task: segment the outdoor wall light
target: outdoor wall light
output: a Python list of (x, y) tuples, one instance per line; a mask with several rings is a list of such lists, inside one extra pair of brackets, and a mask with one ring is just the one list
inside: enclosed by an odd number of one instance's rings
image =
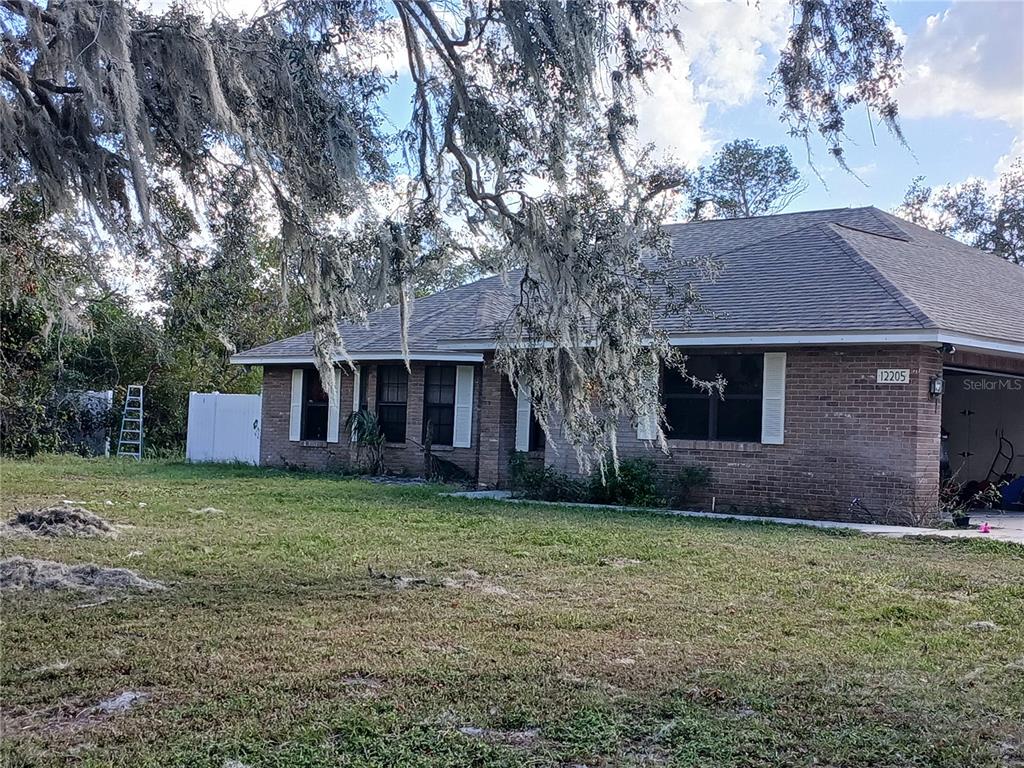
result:
[(929, 383), (929, 392), (932, 397), (937, 397), (942, 395), (945, 390), (945, 380), (939, 376), (931, 376)]

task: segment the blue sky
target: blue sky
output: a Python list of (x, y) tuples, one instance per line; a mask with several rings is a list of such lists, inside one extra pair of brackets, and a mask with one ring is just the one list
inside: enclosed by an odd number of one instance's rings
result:
[[(912, 177), (923, 174), (930, 184), (956, 183), (970, 177), (995, 179), (997, 166), (1004, 167), (1012, 156), (1020, 156), (1024, 114), (1024, 2), (927, 3), (903, 2), (890, 5), (892, 18), (905, 34), (906, 83), (901, 90), (902, 125), (910, 149), (904, 148), (883, 129), (876, 130), (874, 146), (865, 115), (851, 115), (850, 165), (857, 168), (866, 186), (835, 168), (825, 174), (827, 189), (809, 173), (807, 190), (793, 205), (793, 209), (869, 204), (890, 208), (898, 204)], [(742, 131), (746, 126), (756, 138), (775, 143), (772, 133), (777, 130), (770, 109), (753, 105), (720, 115), (722, 131)], [(951, 60), (941, 69), (932, 60), (948, 47), (964, 52), (976, 65), (971, 69)], [(951, 103), (936, 103), (935, 92), (958, 88), (974, 90), (976, 95)], [(806, 155), (799, 145), (787, 142), (796, 159)], [(990, 100), (1005, 100), (1004, 109), (993, 109)], [(989, 72), (1002, 80), (998, 88), (994, 88)], [(949, 81), (960, 76), (968, 79), (953, 86)], [(928, 70), (921, 73), (922, 59), (928, 59)], [(911, 96), (908, 90), (921, 88), (924, 92)]]
[[(819, 180), (807, 162), (807, 150), (802, 141), (789, 139), (775, 109), (767, 105), (764, 94), (789, 17), (785, 6), (773, 12), (772, 2), (761, 2), (760, 9), (741, 3), (693, 2), (679, 20), (686, 35), (688, 20), (696, 30), (688, 33), (688, 47), (697, 49), (681, 62), (696, 83), (690, 102), (677, 109), (679, 119), (692, 124), (703, 108), (699, 139), (714, 148), (733, 138), (752, 137), (764, 143), (788, 145), (807, 182), (807, 190), (789, 206), (789, 210), (865, 205), (890, 209), (899, 203), (912, 178), (922, 174), (931, 185), (957, 183), (974, 176), (993, 181), (1013, 157), (1021, 155), (1024, 132), (1024, 2), (891, 2), (889, 8), (898, 36), (904, 41), (904, 81), (899, 92), (902, 127), (910, 149), (901, 145), (884, 127), (876, 126), (873, 137), (866, 110), (848, 113), (847, 159), (860, 181), (831, 163), (822, 144), (811, 145), (815, 163), (824, 180)], [(701, 82), (709, 74), (730, 84), (738, 95), (722, 99), (723, 88), (702, 89)], [(655, 108), (649, 116), (653, 125), (671, 123), (672, 108)], [(640, 125), (655, 140), (664, 139), (664, 131)], [(693, 162), (707, 158), (708, 146), (687, 158)], [(693, 35), (701, 34), (720, 43), (693, 42)], [(686, 87), (679, 89), (677, 102), (687, 102)], [(761, 58), (755, 68), (750, 60), (752, 50)], [(686, 129), (691, 148), (694, 144), (692, 127)], [(689, 149), (680, 145), (676, 150), (685, 156)]]

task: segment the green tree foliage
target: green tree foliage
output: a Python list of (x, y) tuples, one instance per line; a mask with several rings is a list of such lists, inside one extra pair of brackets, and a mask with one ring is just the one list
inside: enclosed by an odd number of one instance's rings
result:
[(711, 215), (717, 218), (736, 218), (758, 216), (777, 212), (783, 209), (806, 188), (785, 146), (763, 146), (751, 139), (729, 141), (715, 156), (709, 165), (700, 169), (695, 176), (690, 194), (692, 202), (694, 218), (703, 218), (705, 206), (711, 204)]
[[(55, 384), (62, 374), (61, 357), (68, 349), (68, 341), (83, 330), (82, 311), (100, 290), (86, 264), (75, 238), (58, 236), (58, 225), (70, 223), (65, 219), (54, 223), (48, 215), (36, 190), (26, 186), (0, 208), (0, 450), (5, 454), (31, 454), (64, 446), (68, 413), (60, 407), (61, 398)], [(72, 234), (73, 226), (63, 230)]]
[[(579, 456), (613, 454), (618, 419), (637, 420), (657, 405), (638, 377), (671, 350), (653, 321), (665, 308), (658, 273), (671, 265), (660, 225), (685, 174), (635, 146), (634, 95), (653, 71), (666, 67), (686, 33), (675, 25), (679, 2), (591, 0), (569, 2), (377, 0), (281, 0), (250, 21), (203, 17), (186, 0), (160, 15), (142, 11), (127, 0), (1, 0), (0, 5), (0, 196), (26, 183), (36, 185), (49, 211), (86, 209), (123, 249), (177, 259), (183, 224), (196, 233), (223, 226), (266, 239), (279, 232), (282, 274), (301, 287), (313, 329), (318, 365), (329, 391), (335, 386), (327, 370), (343, 349), (336, 321), (361, 319), (385, 295), (408, 315), (419, 273), (459, 258), (469, 238), (481, 238), (523, 271), (519, 303), (504, 326), (499, 362), (513, 379), (533, 385), (539, 411), (558, 416)], [(844, 113), (860, 104), (877, 112), (898, 136), (893, 92), (901, 53), (881, 0), (794, 0), (794, 21), (772, 91), (792, 132), (807, 139), (819, 133), (840, 163)], [(380, 115), (392, 83), (374, 64), (390, 49), (402, 54), (414, 89), (410, 125), (394, 129)], [(396, 193), (387, 207), (372, 203), (382, 188)], [(674, 296), (672, 310), (684, 311), (692, 296)]]
[[(46, 216), (39, 199), (27, 194), (2, 210), (4, 258), (0, 262), (0, 379), (0, 452), (7, 455), (72, 449), (73, 428), (80, 417), (74, 394), (87, 390), (115, 390), (115, 408), (119, 408), (128, 384), (144, 384), (147, 453), (179, 453), (185, 440), (189, 391), (259, 392), (260, 373), (229, 364), (228, 357), (235, 348), (246, 348), (301, 331), (307, 314), (299, 301), (283, 308), (275, 264), (278, 258), (275, 243), (215, 238), (209, 252), (187, 249), (157, 275), (153, 310), (144, 313), (126, 297), (94, 281), (80, 261), (81, 251), (72, 246), (78, 239), (55, 236), (56, 222)], [(74, 308), (60, 303), (65, 294), (53, 288), (63, 280), (77, 286)]]
[(994, 191), (981, 179), (972, 179), (960, 184), (934, 188), (926, 186), (924, 176), (914, 179), (896, 213), (920, 225), (959, 239), (974, 247), (988, 251), (1017, 264), (1024, 265), (1024, 159), (1016, 159), (1001, 176)]

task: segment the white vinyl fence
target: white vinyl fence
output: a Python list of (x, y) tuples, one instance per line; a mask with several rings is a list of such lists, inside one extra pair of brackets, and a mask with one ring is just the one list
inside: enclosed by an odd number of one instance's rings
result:
[(259, 460), (261, 417), (261, 395), (206, 393), (190, 392), (189, 401), (188, 424), (186, 448), (186, 460), (190, 462), (242, 462), (257, 465)]

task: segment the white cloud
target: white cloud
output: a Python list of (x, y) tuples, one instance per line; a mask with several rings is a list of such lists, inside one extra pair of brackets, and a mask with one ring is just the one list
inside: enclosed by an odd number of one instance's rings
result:
[(759, 3), (698, 0), (682, 8), (676, 19), (684, 38), (684, 47), (675, 55), (671, 71), (655, 73), (649, 80), (650, 93), (642, 94), (638, 100), (639, 135), (642, 141), (650, 141), (689, 165), (698, 163), (712, 151), (716, 140), (705, 125), (709, 106), (736, 107), (760, 96), (763, 91), (767, 65), (784, 42), (789, 19), (789, 3), (784, 0), (763, 0)]
[(994, 167), (994, 172), (998, 175), (1002, 174), (1008, 171), (1012, 163), (1016, 160), (1024, 158), (1024, 137), (1018, 134), (1014, 139), (1008, 152), (999, 158)]
[(637, 100), (638, 136), (644, 142), (653, 142), (658, 149), (669, 153), (689, 166), (699, 162), (713, 149), (713, 143), (704, 126), (708, 105), (698, 100), (694, 92), (694, 86), (678, 64), (671, 72), (658, 72), (649, 78), (650, 93), (645, 93)]
[(717, 0), (704, 0), (681, 13), (678, 20), (684, 31), (686, 45), (693, 55), (692, 72), (698, 84), (697, 89), (699, 96), (726, 106), (739, 106), (763, 94), (765, 70), (769, 59), (774, 59), (784, 42), (791, 17), (790, 3), (779, 0), (764, 0), (760, 3), (724, 2)]
[(955, 2), (943, 13), (929, 16), (921, 27), (906, 36), (904, 56), (904, 80), (897, 96), (903, 116), (911, 118), (934, 117), (958, 114), (1003, 121), (1016, 127), (1024, 127), (1024, 7), (1018, 0), (999, 0), (995, 2)]

